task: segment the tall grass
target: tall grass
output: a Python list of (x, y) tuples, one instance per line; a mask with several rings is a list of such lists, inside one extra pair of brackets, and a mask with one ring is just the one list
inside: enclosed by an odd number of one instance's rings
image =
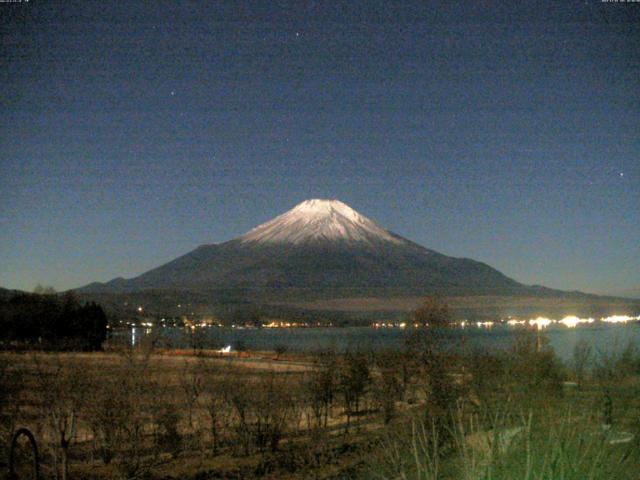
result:
[(590, 379), (582, 388), (562, 388), (562, 374), (550, 349), (531, 348), (530, 342), (526, 338), (503, 355), (473, 355), (467, 360), (469, 376), (467, 388), (446, 415), (436, 423), (417, 408), (411, 421), (397, 424), (389, 429), (381, 444), (379, 461), (370, 469), (378, 478), (428, 480), (442, 479), (481, 480), (566, 480), (640, 479), (640, 352), (632, 346), (617, 352), (599, 353), (592, 363), (584, 351), (580, 351), (576, 376), (583, 382)]
[(616, 434), (573, 414), (568, 410), (551, 418), (529, 412), (514, 423), (510, 422), (507, 415), (495, 415), (487, 426), (476, 414), (463, 419), (461, 412), (451, 423), (453, 443), (449, 445), (439, 444), (437, 430), (423, 422), (413, 421), (408, 439), (388, 439), (383, 442), (383, 460), (372, 469), (376, 471), (378, 478), (390, 478), (424, 480), (450, 479), (471, 480), (536, 480), (551, 479), (555, 480), (626, 479), (638, 478), (640, 459), (637, 442), (616, 443)]

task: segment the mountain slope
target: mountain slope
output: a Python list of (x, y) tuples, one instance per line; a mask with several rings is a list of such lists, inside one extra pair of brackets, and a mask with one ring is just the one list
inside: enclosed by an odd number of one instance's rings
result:
[(105, 284), (94, 283), (82, 288), (82, 292), (131, 292), (145, 290), (176, 290), (209, 291), (223, 289), (243, 289), (284, 292), (290, 289), (312, 291), (339, 291), (390, 290), (400, 293), (454, 290), (461, 293), (521, 289), (522, 285), (485, 264), (470, 259), (450, 257), (425, 248), (386, 230), (341, 202), (334, 200), (308, 200), (282, 215), (255, 228), (239, 238), (220, 244), (204, 245), (168, 263), (129, 280), (119, 278)]

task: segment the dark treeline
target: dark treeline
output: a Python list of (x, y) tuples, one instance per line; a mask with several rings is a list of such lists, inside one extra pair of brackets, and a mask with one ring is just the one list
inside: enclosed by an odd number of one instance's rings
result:
[(107, 319), (102, 307), (92, 302), (81, 305), (73, 293), (66, 293), (62, 295), (44, 294), (17, 293), (8, 299), (0, 299), (0, 344), (5, 347), (22, 347), (60, 350), (75, 349), (88, 351), (101, 349), (107, 333)]

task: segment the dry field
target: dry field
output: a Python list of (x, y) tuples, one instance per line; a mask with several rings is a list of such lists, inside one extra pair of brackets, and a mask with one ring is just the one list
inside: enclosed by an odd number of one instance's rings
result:
[[(68, 478), (134, 478), (141, 476), (184, 478), (202, 471), (213, 471), (222, 478), (250, 478), (275, 459), (277, 452), (288, 452), (296, 466), (286, 467), (294, 478), (306, 478), (304, 472), (314, 467), (316, 446), (331, 457), (336, 443), (349, 435), (355, 440), (382, 426), (375, 397), (365, 392), (364, 383), (379, 375), (368, 368), (361, 371), (362, 378), (349, 378), (351, 367), (331, 354), (325, 358), (278, 357), (272, 352), (222, 356), (213, 352), (185, 350), (151, 352), (123, 350), (104, 353), (44, 353), (2, 354), (3, 380), (7, 386), (3, 399), (4, 438), (17, 427), (26, 427), (34, 434), (41, 449), (42, 470), (49, 479), (68, 471)], [(259, 474), (268, 478), (283, 478), (284, 472), (271, 476), (267, 470)], [(340, 456), (339, 464), (348, 463), (349, 452)], [(327, 461), (323, 467), (329, 469), (338, 460)], [(313, 440), (322, 439), (321, 444), (309, 443)], [(349, 388), (348, 381), (358, 384)]]
[[(404, 350), (377, 352), (318, 353), (313, 356), (278, 356), (270, 351), (223, 357), (212, 352), (187, 350), (155, 351), (141, 349), (91, 353), (0, 353), (0, 393), (0, 462), (6, 462), (10, 433), (20, 426), (32, 430), (39, 445), (43, 478), (152, 479), (269, 479), (408, 478), (419, 480), (555, 478), (576, 479), (589, 478), (628, 479), (640, 466), (640, 353), (630, 350), (606, 358), (585, 350), (578, 352), (571, 366), (561, 366), (548, 348), (538, 348), (535, 336), (523, 334), (509, 351), (496, 355), (478, 352), (463, 358), (434, 350), (433, 340), (422, 331)], [(28, 471), (29, 451), (23, 444), (18, 450), (16, 465)]]

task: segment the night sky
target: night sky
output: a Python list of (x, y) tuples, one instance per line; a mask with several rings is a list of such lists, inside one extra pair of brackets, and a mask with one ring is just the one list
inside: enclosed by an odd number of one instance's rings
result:
[(559, 288), (640, 296), (640, 3), (605, 3), (590, 1), (492, 2), (369, 2), (293, 1), (235, 2), (35, 1), (0, 4), (1, 27), (0, 208), (0, 287), (32, 290), (37, 283), (61, 290), (120, 276), (133, 277), (204, 244), (228, 240), (310, 198), (336, 198), (402, 236), (440, 252), (484, 261), (519, 281)]

